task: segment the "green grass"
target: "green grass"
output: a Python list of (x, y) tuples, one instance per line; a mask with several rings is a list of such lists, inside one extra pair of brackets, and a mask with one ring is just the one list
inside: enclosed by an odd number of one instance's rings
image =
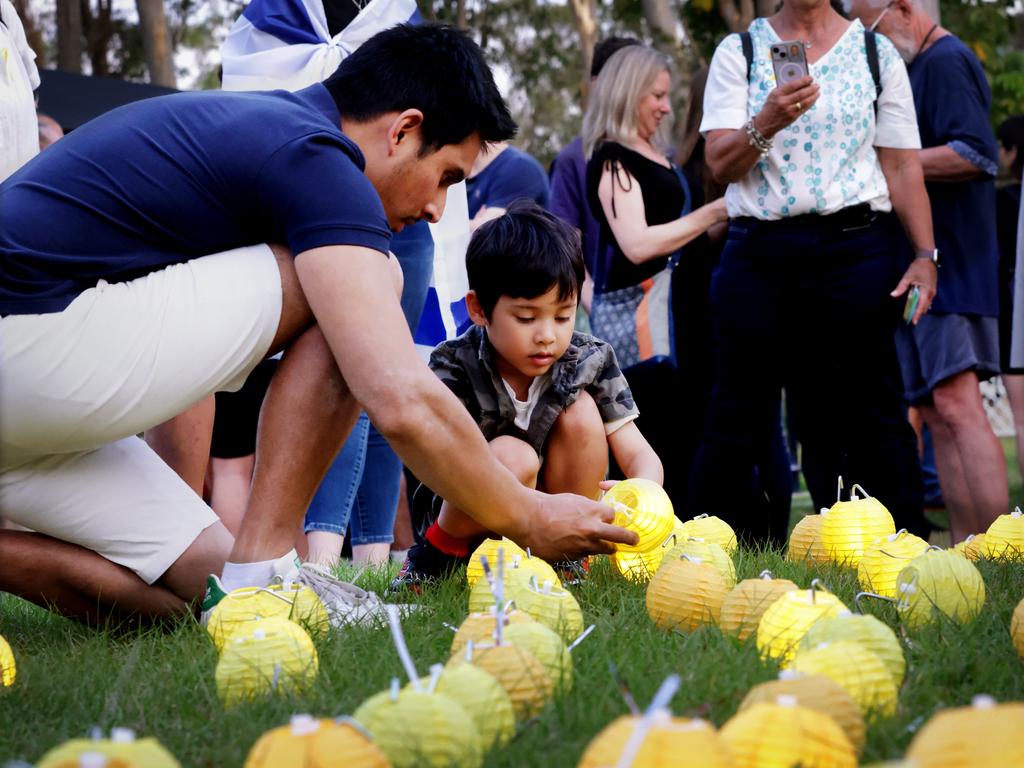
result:
[[(350, 713), (366, 698), (384, 688), (403, 671), (386, 629), (348, 628), (318, 642), (321, 671), (314, 690), (299, 698), (268, 698), (225, 711), (218, 700), (214, 683), (215, 651), (202, 628), (190, 620), (166, 631), (90, 631), (9, 596), (0, 596), (0, 631), (11, 643), (19, 660), (17, 685), (0, 695), (0, 764), (9, 759), (37, 760), (49, 747), (98, 727), (126, 726), (159, 739), (186, 766), (239, 766), (261, 732), (283, 723), (296, 711), (330, 717)], [(776, 675), (776, 667), (762, 662), (752, 642), (740, 643), (711, 626), (688, 635), (658, 631), (645, 614), (643, 587), (624, 582), (600, 561), (587, 581), (573, 589), (595, 631), (574, 653), (575, 687), (520, 730), (513, 743), (488, 758), (487, 766), (574, 766), (589, 739), (627, 709), (607, 668), (614, 661), (643, 707), (669, 672), (681, 674), (682, 685), (671, 705), (676, 714), (706, 717), (721, 726), (733, 713), (749, 688)], [(967, 704), (975, 693), (988, 693), (1000, 700), (1024, 699), (1024, 662), (1016, 656), (1008, 632), (1011, 611), (1024, 594), (1024, 565), (980, 563), (989, 595), (982, 616), (964, 628), (945, 622), (901, 637), (909, 667), (896, 716), (870, 725), (864, 761), (900, 757), (916, 728), (939, 707)], [(420, 598), (424, 608), (404, 623), (410, 649), (420, 671), (446, 658), (452, 634), (442, 622), (459, 623), (465, 614), (467, 591), (461, 578), (454, 577)], [(818, 576), (851, 606), (857, 587), (853, 571), (789, 564), (777, 552), (741, 553), (736, 558), (739, 578), (756, 576), (764, 567), (805, 587)], [(897, 628), (894, 610), (874, 601), (864, 607)], [(389, 574), (369, 572), (363, 580), (380, 591)]]

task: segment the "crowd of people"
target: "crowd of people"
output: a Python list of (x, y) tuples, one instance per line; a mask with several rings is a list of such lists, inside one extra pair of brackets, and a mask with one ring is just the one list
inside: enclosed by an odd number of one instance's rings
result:
[[(91, 622), (116, 613), (156, 618), (212, 607), (231, 589), (290, 578), (315, 587), (339, 624), (379, 614), (378, 596), (333, 577), (347, 539), (356, 562), (385, 561), (401, 526), (417, 531), (394, 587), (418, 586), (458, 566), (485, 535), (506, 535), (566, 568), (633, 538), (596, 499), (614, 477), (645, 477), (664, 486), (679, 516), (718, 515), (750, 544), (785, 541), (797, 458), (815, 506), (831, 506), (840, 476), (881, 498), (902, 528), (927, 536), (925, 477), (933, 460), (954, 542), (983, 529), (1009, 505), (1006, 459), (984, 410), (978, 382), (1001, 374), (1021, 441), (1024, 437), (1023, 115), (990, 129), (991, 92), (976, 56), (912, 0), (790, 0), (720, 43), (709, 66), (694, 75), (685, 111), (671, 101), (673, 66), (665, 55), (638, 40), (612, 37), (596, 45), (581, 134), (560, 153), (549, 170), (509, 142), (517, 131), (480, 50), (465, 34), (443, 26), (398, 24), (416, 11), (407, 0), (376, 0), (358, 14), (329, 0), (299, 0), (322, 41), (296, 67), (225, 71), (225, 91), (160, 97), (120, 108), (52, 143), (53, 125), (34, 114), (37, 76), (10, 0), (0, 0), (0, 42), (20, 55), (4, 59), (11, 92), (0, 179), (0, 513), (21, 530), (0, 530), (0, 588)], [(450, 195), (460, 199), (466, 237), (466, 329), (435, 347), (426, 366), (412, 343), (428, 298), (439, 223)], [(781, 78), (776, 60), (798, 42), (805, 71)], [(260, 25), (259, 0), (239, 20), (246, 32)]]

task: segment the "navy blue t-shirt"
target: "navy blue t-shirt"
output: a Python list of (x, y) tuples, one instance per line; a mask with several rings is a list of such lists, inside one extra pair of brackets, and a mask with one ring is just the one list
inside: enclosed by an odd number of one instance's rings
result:
[(294, 254), (325, 245), (357, 245), (387, 252), (391, 235), (381, 200), (363, 172), (365, 160), (357, 146), (341, 132), (339, 111), (327, 89), (318, 84), (293, 94), (283, 91), (243, 93), (213, 92), (182, 93), (133, 103), (113, 111), (81, 127), (31, 161), (0, 185), (0, 315), (59, 312), (99, 280), (122, 282), (199, 256), (263, 242), (286, 243)]
[(467, 180), (468, 213), (472, 220), (483, 206), (507, 208), (513, 201), (523, 198), (531, 199), (544, 208), (548, 208), (550, 193), (548, 177), (542, 165), (534, 157), (514, 147), (509, 146), (478, 174)]
[(998, 316), (998, 249), (996, 236), (994, 179), (998, 155), (994, 136), (988, 118), (991, 105), (991, 93), (984, 73), (975, 55), (955, 36), (947, 34), (913, 60), (909, 72), (923, 148), (947, 145), (991, 176), (987, 179), (962, 182), (928, 182), (927, 188), (932, 208), (934, 232), (940, 255), (938, 291), (931, 310), (938, 312)]

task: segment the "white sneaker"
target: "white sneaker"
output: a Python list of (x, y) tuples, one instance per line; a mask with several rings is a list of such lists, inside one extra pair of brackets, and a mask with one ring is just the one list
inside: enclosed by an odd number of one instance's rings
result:
[(275, 581), (282, 583), (289, 581), (300, 583), (311, 588), (320, 598), (326, 608), (331, 625), (336, 628), (352, 624), (360, 624), (387, 623), (387, 616), (384, 605), (374, 592), (365, 590), (351, 583), (338, 579), (325, 567), (309, 562), (300, 565), (292, 572), (284, 576), (276, 576)]

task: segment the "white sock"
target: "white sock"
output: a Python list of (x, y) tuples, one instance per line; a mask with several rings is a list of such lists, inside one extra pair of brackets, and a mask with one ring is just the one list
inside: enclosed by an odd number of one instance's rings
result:
[(262, 587), (268, 585), (275, 575), (287, 576), (297, 568), (300, 561), (296, 551), (293, 549), (282, 557), (264, 561), (248, 563), (240, 563), (226, 562), (221, 577), (221, 582), (225, 592), (244, 587)]

